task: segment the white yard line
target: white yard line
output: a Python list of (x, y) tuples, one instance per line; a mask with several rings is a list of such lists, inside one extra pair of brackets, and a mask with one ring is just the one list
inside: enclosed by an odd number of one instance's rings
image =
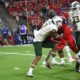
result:
[[(25, 55), (24, 53), (13, 52), (9, 53), (11, 52), (0, 52), (0, 54), (7, 55), (16, 55), (29, 56), (35, 56), (35, 54), (32, 54), (28, 52), (30, 51), (26, 51)], [(42, 55), (42, 57), (46, 57), (46, 55)], [(63, 58), (67, 59), (69, 58), (65, 57)], [(58, 56), (55, 58), (60, 58)]]
[(27, 54), (15, 52), (14, 53), (6, 52), (0, 52), (0, 54), (7, 55), (21, 55), (25, 56), (23, 55), (30, 56), (34, 56), (34, 54)]
[(16, 70), (20, 70), (20, 68), (18, 67), (16, 67), (12, 69)]
[[(14, 52), (9, 53), (11, 52), (0, 52), (0, 55), (17, 55), (26, 56), (30, 56), (34, 57), (36, 55), (34, 54), (29, 53), (29, 51), (26, 51), (25, 55), (24, 53)], [(22, 68), (17, 67), (12, 68), (15, 70), (20, 70)], [(44, 67), (45, 67), (45, 66), (41, 64), (41, 65), (38, 66)], [(41, 56), (44, 58), (47, 56), (45, 55)], [(63, 58), (67, 59), (69, 58), (65, 57)], [(55, 58), (60, 58), (58, 56)], [(70, 63), (65, 63), (68, 64)]]
[(27, 46), (32, 47), (32, 44), (26, 44), (22, 45), (11, 45), (5, 46), (5, 45), (1, 47), (16, 47), (14, 46), (19, 47), (26, 47)]

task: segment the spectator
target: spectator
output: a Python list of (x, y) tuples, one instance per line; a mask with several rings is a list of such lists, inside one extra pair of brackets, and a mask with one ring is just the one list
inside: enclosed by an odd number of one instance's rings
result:
[(21, 23), (19, 26), (19, 28), (18, 28), (20, 36), (21, 36), (22, 44), (26, 44), (25, 43), (27, 44), (28, 43), (27, 38), (27, 28), (25, 24)]
[(1, 28), (2, 40), (2, 41), (6, 43), (7, 41), (7, 44), (10, 44), (9, 38), (10, 34), (10, 32), (7, 26), (5, 25), (4, 24)]
[(16, 33), (17, 34), (12, 35), (14, 36), (13, 40), (14, 38), (14, 44), (16, 45), (20, 45), (21, 43), (20, 35)]
[(53, 10), (49, 10), (48, 15), (49, 18), (53, 18), (56, 14), (57, 13)]
[(4, 44), (2, 40), (2, 36), (0, 34), (0, 46), (3, 46)]
[(16, 22), (19, 23), (20, 19), (18, 15), (16, 15)]
[(14, 38), (12, 34), (10, 37), (9, 35), (10, 40), (10, 44), (13, 45), (14, 45)]
[(3, 22), (2, 18), (0, 16), (0, 28), (2, 26)]
[(49, 6), (47, 2), (47, 0), (43, 5), (45, 6), (42, 6), (42, 13), (44, 18), (48, 17), (47, 16), (48, 10), (49, 10)]

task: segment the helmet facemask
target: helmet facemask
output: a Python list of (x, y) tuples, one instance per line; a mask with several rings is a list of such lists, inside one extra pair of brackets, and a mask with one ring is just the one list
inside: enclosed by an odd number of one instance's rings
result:
[(60, 28), (62, 25), (63, 20), (62, 19), (60, 16), (56, 16), (52, 19), (54, 23), (57, 27), (58, 28)]

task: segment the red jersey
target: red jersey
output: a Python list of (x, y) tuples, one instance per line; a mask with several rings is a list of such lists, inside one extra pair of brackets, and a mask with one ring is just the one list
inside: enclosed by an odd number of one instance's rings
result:
[(63, 35), (62, 37), (58, 39), (59, 38), (54, 38), (50, 40), (53, 40), (54, 43), (56, 41), (57, 42), (56, 46), (58, 50), (59, 50), (63, 49), (66, 44), (68, 44), (71, 49), (75, 52), (77, 53), (78, 51), (77, 44), (76, 46), (75, 40), (72, 34), (72, 32), (69, 27), (69, 26), (65, 24), (64, 23), (60, 29), (59, 29), (57, 33), (60, 35), (60, 34), (64, 34)]

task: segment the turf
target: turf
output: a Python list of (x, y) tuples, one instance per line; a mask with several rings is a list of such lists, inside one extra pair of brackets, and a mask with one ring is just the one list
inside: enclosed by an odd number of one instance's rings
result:
[[(14, 46), (4, 47), (0, 47), (0, 80), (79, 80), (80, 78), (80, 73), (77, 73), (75, 70), (75, 62), (74, 62), (71, 64), (65, 64), (67, 65), (63, 66), (58, 65), (52, 66), (52, 69), (49, 69), (45, 67), (40, 66), (42, 65), (42, 61), (46, 58), (45, 57), (50, 49), (43, 48), (43, 56), (41, 60), (38, 64), (34, 70), (34, 77), (28, 77), (27, 78), (26, 73), (28, 70), (32, 61), (33, 60), (35, 55), (34, 54), (34, 50), (32, 45), (27, 45), (23, 46)], [(67, 61), (65, 58), (66, 62), (67, 63)], [(73, 55), (73, 52), (72, 53)], [(66, 58), (66, 55), (65, 56)]]

